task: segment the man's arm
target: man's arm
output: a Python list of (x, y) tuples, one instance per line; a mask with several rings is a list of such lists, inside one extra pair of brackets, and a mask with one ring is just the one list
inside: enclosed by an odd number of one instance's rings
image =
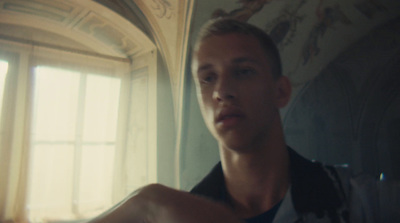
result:
[(229, 209), (222, 205), (188, 193), (176, 190), (160, 185), (155, 184), (147, 186), (133, 194), (111, 209), (103, 214), (88, 222), (89, 223), (128, 223), (185, 223), (189, 222), (194, 223), (240, 223), (240, 222)]

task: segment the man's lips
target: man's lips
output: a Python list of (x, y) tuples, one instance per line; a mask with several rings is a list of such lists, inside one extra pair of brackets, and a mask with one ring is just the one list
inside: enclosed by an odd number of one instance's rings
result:
[(240, 109), (232, 108), (226, 108), (221, 110), (215, 120), (216, 123), (226, 122), (228, 120), (235, 119), (239, 119), (244, 117), (244, 113), (239, 110)]

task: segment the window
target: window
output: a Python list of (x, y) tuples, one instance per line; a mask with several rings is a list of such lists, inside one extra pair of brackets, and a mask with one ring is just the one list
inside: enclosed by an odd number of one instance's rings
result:
[[(156, 61), (152, 54), (143, 54), (141, 66), (134, 66), (127, 61), (114, 60), (44, 48), (19, 45), (5, 44), (0, 40), (0, 62), (1, 67), (0, 80), (2, 107), (0, 134), (0, 222), (35, 222), (40, 223), (70, 221), (90, 218), (106, 210), (133, 191), (146, 184), (157, 182), (156, 123), (156, 77), (154, 68)], [(8, 72), (4, 72), (6, 65)]]
[(0, 118), (1, 116), (2, 107), (3, 101), (3, 97), (5, 86), (5, 81), (8, 70), (8, 62), (4, 60), (0, 60)]
[(31, 134), (30, 176), (28, 192), (28, 206), (29, 219), (58, 218), (63, 215), (67, 220), (78, 216), (89, 217), (108, 207), (112, 204), (112, 195), (114, 160), (116, 149), (116, 138), (121, 79), (97, 74), (81, 72), (46, 66), (39, 66), (34, 69), (33, 81), (34, 85), (32, 129)]

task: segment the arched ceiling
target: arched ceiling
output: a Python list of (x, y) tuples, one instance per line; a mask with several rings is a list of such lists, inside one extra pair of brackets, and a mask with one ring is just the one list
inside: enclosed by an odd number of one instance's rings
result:
[(138, 27), (151, 38), (157, 47), (167, 68), (169, 75), (173, 94), (176, 117), (178, 117), (181, 110), (183, 89), (183, 81), (185, 70), (186, 61), (188, 49), (188, 43), (195, 0), (117, 0), (113, 1), (107, 0), (95, 0), (122, 16), (133, 24)]
[(101, 5), (89, 0), (74, 1), (48, 0), (0, 0), (0, 24), (2, 28), (0, 32), (2, 39), (15, 40), (26, 43), (60, 46), (78, 50), (82, 50), (117, 57), (126, 58), (139, 53), (153, 49), (155, 47), (148, 37), (135, 26), (122, 17)]
[(162, 58), (171, 83), (175, 107), (178, 111), (180, 93), (182, 89), (182, 80), (185, 62), (191, 12), (193, 5), (193, 0), (94, 0), (0, 0), (0, 40), (12, 41), (32, 45), (37, 45), (71, 51), (129, 61), (134, 57), (153, 50), (157, 49)]
[(113, 10), (137, 26), (151, 38), (158, 47), (167, 63), (170, 72), (176, 72), (179, 68), (179, 63), (184, 59), (183, 55), (185, 51), (186, 43), (186, 39), (189, 33), (190, 18), (193, 5), (193, 1), (187, 0), (119, 0), (115, 1), (103, 0), (95, 0)]

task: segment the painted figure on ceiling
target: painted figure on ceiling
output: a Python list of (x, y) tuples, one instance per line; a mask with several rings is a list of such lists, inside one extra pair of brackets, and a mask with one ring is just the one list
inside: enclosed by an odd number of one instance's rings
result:
[(236, 9), (228, 13), (222, 9), (218, 9), (212, 14), (212, 18), (225, 17), (231, 17), (243, 22), (248, 21), (250, 17), (251, 17), (256, 13), (260, 11), (264, 6), (266, 4), (274, 0), (239, 0), (238, 2), (242, 4), (242, 8)]
[(334, 25), (338, 23), (347, 24), (351, 24), (351, 22), (348, 18), (342, 11), (338, 4), (332, 7), (328, 7), (322, 8), (322, 0), (316, 9), (316, 14), (318, 19), (316, 23), (311, 31), (307, 40), (303, 47), (302, 53), (303, 61), (303, 65), (307, 64), (311, 59), (319, 54), (320, 48), (318, 42), (321, 37), (325, 34), (328, 28), (333, 28)]

